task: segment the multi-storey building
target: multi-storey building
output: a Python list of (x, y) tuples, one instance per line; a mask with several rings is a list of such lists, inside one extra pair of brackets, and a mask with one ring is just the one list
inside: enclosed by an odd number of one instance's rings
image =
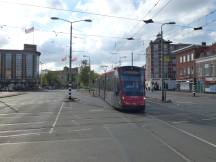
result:
[(39, 79), (39, 58), (40, 54), (41, 53), (36, 50), (36, 45), (33, 45), (25, 44), (23, 50), (18, 50), (0, 49), (0, 88), (3, 89), (10, 89), (8, 90), (17, 89), (34, 89), (38, 87)]
[(216, 93), (216, 43), (206, 48), (206, 51), (201, 54), (200, 53), (200, 58), (197, 58), (195, 62), (196, 64), (196, 69), (197, 87), (197, 92), (203, 92), (212, 93)]
[(164, 71), (163, 75), (165, 79), (165, 84), (167, 89), (175, 89), (176, 85), (175, 79), (176, 77), (176, 62), (175, 53), (171, 52), (189, 45), (187, 44), (174, 44), (173, 45), (171, 41), (162, 40), (160, 34), (158, 34), (156, 39), (153, 42), (152, 40), (146, 50), (146, 85), (151, 88), (156, 89), (161, 89), (161, 71), (162, 67), (161, 62), (162, 58), (161, 49), (161, 41), (163, 41), (163, 48), (164, 66)]
[(193, 84), (195, 84), (196, 80), (196, 72), (195, 59), (197, 59), (205, 55), (207, 47), (205, 43), (202, 43), (202, 45), (190, 45), (186, 47), (173, 51), (173, 52), (176, 56), (176, 69), (177, 73), (176, 74), (176, 80), (177, 90), (188, 91), (192, 91)]

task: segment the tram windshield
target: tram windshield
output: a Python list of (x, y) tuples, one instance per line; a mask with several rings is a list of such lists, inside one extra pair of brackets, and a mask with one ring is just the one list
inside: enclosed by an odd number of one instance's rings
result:
[(139, 71), (124, 71), (123, 73), (122, 71), (121, 80), (123, 92), (126, 96), (143, 96), (144, 94), (144, 87), (143, 76), (141, 72)]

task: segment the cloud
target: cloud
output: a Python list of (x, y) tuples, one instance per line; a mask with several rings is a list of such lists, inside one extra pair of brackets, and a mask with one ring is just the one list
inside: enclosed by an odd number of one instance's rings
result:
[[(0, 30), (1, 39), (0, 40), (1, 48), (5, 48), (18, 49), (23, 48), (23, 43), (33, 43), (33, 33), (27, 34), (24, 33), (24, 28), (35, 26), (34, 41), (38, 46), (38, 50), (42, 52), (41, 59), (46, 63), (48, 68), (59, 69), (68, 64), (60, 59), (69, 53), (69, 40), (70, 24), (65, 22), (50, 20), (50, 17), (55, 16), (74, 21), (89, 18), (94, 21), (91, 23), (81, 22), (73, 24), (73, 50), (78, 51), (85, 51), (83, 52), (73, 52), (78, 57), (78, 61), (74, 62), (73, 66), (78, 66), (83, 54), (91, 56), (92, 67), (97, 70), (101, 71), (100, 65), (109, 65), (109, 69), (113, 66), (117, 65), (120, 57), (125, 55), (128, 57), (124, 61), (124, 65), (131, 65), (131, 52), (134, 51), (134, 57), (135, 65), (143, 66), (145, 63), (145, 57), (138, 54), (144, 54), (150, 40), (154, 40), (156, 36), (160, 31), (161, 24), (156, 23), (152, 24), (145, 24), (141, 21), (123, 19), (73, 12), (68, 12), (32, 7), (3, 3), (1, 3), (0, 10), (0, 17), (1, 21), (0, 25), (5, 24), (8, 26)], [(214, 18), (216, 14), (210, 15), (205, 19), (203, 16), (213, 10), (216, 6), (214, 0), (183, 0), (179, 1), (173, 0), (164, 8), (163, 7), (168, 1), (164, 0), (160, 1), (155, 7), (157, 0), (72, 0), (21, 0), (20, 3), (35, 4), (39, 6), (48, 6), (57, 8), (86, 11), (106, 15), (114, 15), (118, 17), (125, 17), (142, 20), (151, 18), (157, 21), (163, 22), (172, 21), (176, 21), (178, 25), (187, 25), (196, 26), (205, 24), (206, 20), (209, 22)], [(202, 31), (192, 31), (192, 29), (172, 25), (164, 26), (164, 37), (178, 43), (199, 43), (203, 41), (211, 42), (215, 40), (215, 32), (210, 32), (206, 29)], [(132, 41), (125, 40), (129, 37), (133, 37), (136, 39)], [(56, 35), (53, 31), (58, 32), (63, 32)], [(98, 38), (92, 35), (100, 35)], [(14, 0), (9, 2), (18, 2)], [(116, 55), (111, 53), (119, 53)], [(201, 18), (199, 21), (194, 21)], [(210, 27), (208, 29), (215, 29)]]
[[(0, 47), (2, 47), (8, 44), (9, 43), (9, 39), (5, 34), (1, 34), (0, 32)], [(1, 28), (0, 27), (0, 29), (1, 29)]]

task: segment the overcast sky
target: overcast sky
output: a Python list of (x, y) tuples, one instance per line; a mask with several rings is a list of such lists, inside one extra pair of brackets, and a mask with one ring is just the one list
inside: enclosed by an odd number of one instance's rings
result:
[[(154, 40), (160, 29), (160, 23), (175, 21), (177, 25), (164, 26), (164, 38), (170, 40), (174, 43), (194, 43), (199, 44), (205, 40), (209, 45), (216, 41), (216, 13), (213, 11), (216, 10), (216, 0), (21, 0), (17, 1), (13, 0), (0, 0), (0, 48), (7, 49), (22, 49), (24, 43), (32, 44), (34, 35), (34, 43), (38, 46), (38, 50), (42, 53), (41, 59), (45, 64), (43, 68), (47, 68), (51, 70), (62, 69), (65, 65), (69, 65), (67, 61), (62, 61), (62, 58), (69, 56), (69, 40), (70, 24), (65, 22), (49, 19), (54, 16), (73, 21), (87, 19), (92, 19), (91, 23), (85, 22), (73, 23), (73, 56), (77, 57), (77, 61), (73, 62), (73, 66), (79, 66), (84, 54), (90, 56), (93, 69), (98, 72), (101, 72), (100, 65), (107, 65), (111, 68), (117, 65), (120, 57), (125, 56), (122, 60), (122, 65), (131, 65), (131, 53), (133, 50), (134, 56), (134, 65), (141, 66), (145, 65), (145, 50), (148, 45), (150, 40)], [(156, 23), (152, 24), (145, 24), (140, 20), (152, 18)], [(24, 29), (34, 26), (35, 30), (34, 34), (33, 33), (25, 34)], [(192, 27), (203, 26), (203, 31), (193, 31)], [(134, 37), (134, 40), (127, 40), (128, 37)]]

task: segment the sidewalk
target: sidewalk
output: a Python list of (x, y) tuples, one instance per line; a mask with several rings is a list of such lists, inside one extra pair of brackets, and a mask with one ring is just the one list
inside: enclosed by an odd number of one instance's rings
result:
[(23, 92), (0, 92), (0, 98), (10, 97), (24, 94)]
[[(200, 101), (202, 100), (203, 102), (214, 101), (215, 101), (216, 97), (216, 94), (208, 94), (200, 93), (196, 93), (195, 97), (194, 98), (193, 93), (189, 92), (181, 92), (171, 91), (167, 91), (166, 94), (166, 99), (171, 101), (174, 102), (195, 102)], [(146, 91), (146, 98), (149, 99), (153, 99), (159, 101), (161, 101), (161, 91)]]

